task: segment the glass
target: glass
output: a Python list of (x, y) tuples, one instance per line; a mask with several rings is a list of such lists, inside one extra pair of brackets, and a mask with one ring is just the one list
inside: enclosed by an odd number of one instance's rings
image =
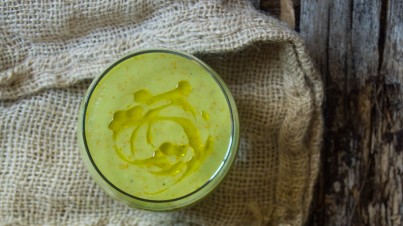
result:
[(203, 198), (216, 188), (228, 172), (237, 154), (239, 138), (239, 121), (235, 103), (229, 89), (216, 72), (198, 58), (182, 52), (162, 49), (154, 49), (136, 52), (125, 57), (114, 63), (92, 82), (86, 94), (81, 106), (78, 124), (78, 143), (83, 160), (92, 177), (110, 196), (135, 208), (157, 211), (173, 210), (192, 205)]

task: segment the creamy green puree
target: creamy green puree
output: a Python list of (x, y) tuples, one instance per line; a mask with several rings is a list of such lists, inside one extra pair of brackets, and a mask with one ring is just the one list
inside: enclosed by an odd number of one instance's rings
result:
[(193, 60), (188, 58), (170, 53), (158, 52), (151, 52), (134, 56), (126, 59), (117, 64), (105, 74), (93, 90), (88, 102), (85, 118), (85, 132), (88, 149), (93, 161), (98, 169), (109, 182), (124, 192), (142, 199), (157, 200), (166, 200), (178, 198), (189, 194), (208, 182), (219, 169), (228, 151), (231, 140), (232, 124), (229, 106), (226, 97), (218, 84), (205, 68)]

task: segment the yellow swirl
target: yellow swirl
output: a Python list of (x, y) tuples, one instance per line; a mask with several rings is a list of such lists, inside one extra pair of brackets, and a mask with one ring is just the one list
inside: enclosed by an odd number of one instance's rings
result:
[[(202, 141), (199, 130), (195, 123), (197, 115), (193, 107), (187, 100), (188, 95), (193, 91), (188, 81), (180, 81), (175, 89), (156, 95), (152, 95), (148, 90), (141, 90), (134, 93), (134, 101), (138, 104), (126, 110), (115, 112), (112, 120), (109, 125), (109, 128), (113, 133), (114, 148), (118, 156), (127, 163), (139, 166), (144, 169), (153, 174), (173, 177), (171, 185), (178, 182), (186, 175), (197, 170), (205, 159), (212, 149), (213, 138), (209, 135), (205, 142)], [(153, 143), (153, 134), (151, 128), (158, 123), (163, 121), (172, 122), (180, 126), (186, 136), (187, 143), (175, 143), (171, 141), (166, 141), (155, 147)], [(152, 153), (147, 154), (151, 157), (142, 158), (136, 157), (139, 153), (136, 143), (141, 137), (144, 137), (148, 146), (152, 148)], [(167, 116), (161, 115), (161, 111), (170, 107), (180, 107), (189, 117), (179, 116)], [(203, 120), (208, 121), (209, 117), (207, 112), (202, 111), (200, 116)], [(130, 151), (123, 151), (124, 143), (130, 143)], [(158, 193), (168, 188), (167, 186), (151, 193)], [(130, 137), (129, 139), (124, 137)]]

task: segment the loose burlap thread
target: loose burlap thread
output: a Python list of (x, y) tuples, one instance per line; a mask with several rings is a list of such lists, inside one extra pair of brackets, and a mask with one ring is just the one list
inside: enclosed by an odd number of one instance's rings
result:
[[(0, 225), (302, 225), (308, 217), (314, 182), (318, 172), (320, 147), (323, 123), (321, 114), (322, 84), (307, 55), (300, 38), (279, 21), (254, 9), (248, 1), (109, 1), (103, 0), (81, 1), (34, 1), (20, 2), (7, 0), (0, 3), (0, 128)], [(80, 102), (91, 80), (105, 69), (108, 64), (129, 53), (143, 48), (169, 48), (185, 51), (196, 55), (213, 67), (224, 79), (234, 96), (240, 116), (241, 133), (239, 152), (234, 166), (219, 188), (201, 202), (189, 208), (175, 212), (157, 213), (132, 209), (110, 198), (96, 185), (87, 172), (80, 157), (76, 141), (76, 123)]]

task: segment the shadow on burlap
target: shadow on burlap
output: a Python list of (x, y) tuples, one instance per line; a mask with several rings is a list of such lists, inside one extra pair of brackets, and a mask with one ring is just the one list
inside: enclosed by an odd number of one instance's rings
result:
[[(43, 2), (18, 3), (6, 1), (0, 4), (2, 18), (0, 58), (0, 151), (0, 225), (23, 225), (34, 224), (69, 225), (73, 224), (106, 225), (302, 225), (308, 216), (313, 187), (318, 171), (320, 145), (323, 125), (321, 111), (322, 85), (319, 77), (306, 54), (300, 38), (276, 19), (255, 10), (247, 1), (195, 1), (189, 2), (153, 1), (108, 3), (109, 1), (96, 0), (85, 2), (71, 0), (57, 3)], [(221, 75), (233, 94), (239, 111), (241, 128), (240, 147), (234, 167), (218, 189), (197, 205), (176, 212), (156, 213), (131, 209), (109, 198), (91, 179), (81, 160), (76, 142), (76, 122), (80, 102), (92, 78), (99, 74), (107, 65), (130, 52), (140, 49), (157, 47), (177, 49), (195, 54), (211, 66)]]

